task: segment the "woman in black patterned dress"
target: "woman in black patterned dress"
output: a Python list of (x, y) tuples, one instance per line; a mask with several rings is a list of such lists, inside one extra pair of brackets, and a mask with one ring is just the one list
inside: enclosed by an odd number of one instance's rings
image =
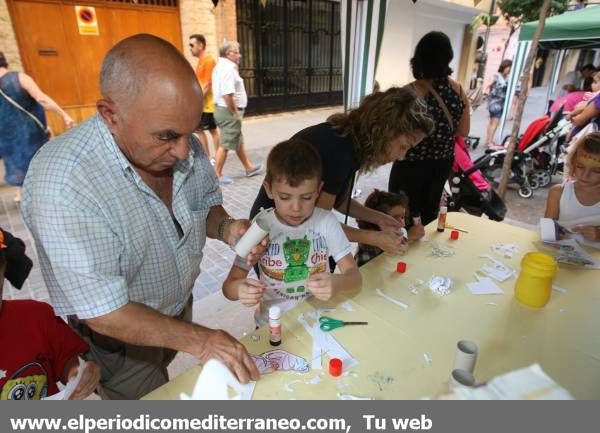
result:
[(388, 188), (390, 192), (405, 191), (409, 197), (410, 214), (413, 218), (418, 216), (424, 225), (432, 221), (437, 217), (443, 186), (449, 175), (454, 158), (454, 144), (456, 135), (466, 136), (470, 128), (469, 100), (459, 84), (448, 76), (453, 72), (449, 65), (453, 57), (453, 50), (449, 39), (444, 33), (435, 31), (427, 34), (418, 42), (411, 62), (412, 72), (416, 80), (412, 84), (416, 90), (427, 102), (428, 112), (435, 122), (435, 131), (407, 153), (405, 160), (394, 162), (390, 175)]

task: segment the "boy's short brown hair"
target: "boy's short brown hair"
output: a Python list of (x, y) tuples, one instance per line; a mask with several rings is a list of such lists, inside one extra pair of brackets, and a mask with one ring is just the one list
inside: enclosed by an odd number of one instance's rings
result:
[(273, 147), (268, 155), (265, 181), (270, 185), (275, 181), (284, 179), (290, 186), (295, 187), (301, 184), (303, 181), (316, 179), (321, 180), (322, 168), (320, 155), (311, 144), (297, 138), (293, 138), (282, 142)]

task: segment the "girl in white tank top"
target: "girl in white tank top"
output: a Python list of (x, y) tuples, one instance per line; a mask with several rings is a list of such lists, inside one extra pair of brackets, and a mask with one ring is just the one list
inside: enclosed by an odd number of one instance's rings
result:
[(567, 158), (567, 174), (569, 178), (564, 184), (553, 186), (548, 195), (545, 217), (560, 221), (561, 225), (582, 237), (588, 243), (600, 248), (600, 132), (595, 132), (587, 135), (577, 142)]

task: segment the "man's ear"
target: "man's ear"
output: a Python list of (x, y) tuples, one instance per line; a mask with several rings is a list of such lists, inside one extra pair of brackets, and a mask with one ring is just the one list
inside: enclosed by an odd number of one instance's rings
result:
[(106, 99), (99, 99), (96, 104), (97, 110), (104, 122), (107, 126), (111, 133), (114, 133), (118, 125), (119, 121), (119, 117), (115, 109), (115, 105), (113, 101)]
[(324, 181), (320, 181), (320, 183), (318, 189), (318, 194), (316, 195), (320, 195), (320, 194), (322, 191), (324, 185)]
[(273, 196), (270, 183), (266, 181), (263, 181), (263, 186), (267, 195), (270, 198), (268, 199), (274, 200), (273, 197)]

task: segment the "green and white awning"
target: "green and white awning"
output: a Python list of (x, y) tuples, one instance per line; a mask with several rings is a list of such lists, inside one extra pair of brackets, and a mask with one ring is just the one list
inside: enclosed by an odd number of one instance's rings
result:
[(382, 42), (387, 8), (387, 0), (341, 0), (341, 24), (342, 58), (344, 82), (344, 107), (346, 111), (359, 105), (364, 96), (372, 92), (378, 58)]

